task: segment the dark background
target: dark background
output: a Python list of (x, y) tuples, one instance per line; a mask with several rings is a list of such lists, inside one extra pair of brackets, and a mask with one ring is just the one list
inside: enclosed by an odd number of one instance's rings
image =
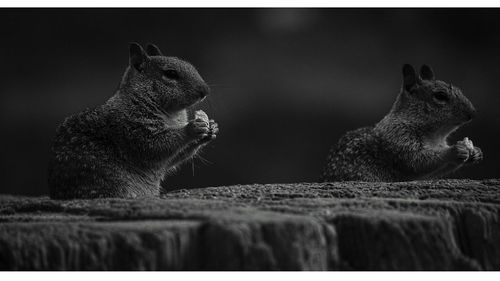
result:
[(56, 127), (66, 116), (103, 103), (113, 94), (128, 62), (128, 42), (156, 43), (166, 55), (181, 57), (193, 63), (212, 88), (213, 94), (201, 107), (218, 122), (221, 129), (218, 139), (206, 148), (202, 156), (206, 161), (195, 160), (194, 165), (188, 164), (166, 183), (169, 189), (236, 184), (317, 181), (329, 147), (347, 130), (377, 122), (388, 112), (400, 88), (402, 64), (407, 62), (419, 67), (424, 63), (432, 65), (438, 78), (459, 86), (480, 112), (478, 117), (455, 133), (454, 140), (468, 136), (484, 151), (485, 159), (481, 164), (463, 169), (452, 176), (476, 178), (499, 177), (497, 163), (500, 158), (497, 136), (500, 119), (499, 71), (500, 65), (500, 11), (492, 9), (119, 9), (0, 9), (0, 117), (1, 193), (34, 195), (47, 194), (46, 173), (50, 143)]

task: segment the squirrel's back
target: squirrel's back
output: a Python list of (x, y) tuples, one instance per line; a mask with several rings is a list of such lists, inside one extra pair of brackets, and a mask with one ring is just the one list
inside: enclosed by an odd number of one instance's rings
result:
[(373, 126), (369, 126), (350, 131), (340, 138), (337, 144), (330, 149), (327, 159), (327, 164), (324, 169), (322, 176), (322, 181), (374, 181), (384, 179), (389, 179), (394, 177), (393, 163), (389, 160), (391, 152), (387, 148), (382, 139), (378, 137)]
[[(124, 171), (123, 158), (125, 154), (121, 153), (120, 149), (113, 140), (113, 128), (108, 121), (113, 112), (100, 107), (88, 109), (69, 117), (58, 127), (52, 146), (52, 154), (49, 165), (49, 175), (50, 197), (55, 198), (88, 198), (118, 196), (130, 196), (131, 191), (127, 189), (126, 173)], [(121, 186), (121, 190), (117, 190), (116, 186)], [(98, 193), (95, 187), (99, 186)], [(138, 193), (137, 196), (145, 194)]]

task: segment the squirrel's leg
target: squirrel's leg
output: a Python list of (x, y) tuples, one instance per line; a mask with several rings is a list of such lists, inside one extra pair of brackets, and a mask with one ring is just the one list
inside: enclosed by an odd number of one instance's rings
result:
[(451, 148), (448, 157), (449, 162), (439, 170), (434, 173), (436, 174), (432, 177), (438, 177), (446, 175), (454, 172), (463, 166), (467, 164), (473, 164), (478, 162), (483, 159), (483, 155), (481, 149), (475, 146), (472, 150), (465, 147), (459, 142), (455, 146)]
[(422, 179), (430, 179), (439, 178), (451, 173), (452, 173), (462, 167), (462, 165), (460, 164), (451, 163), (447, 163), (445, 164), (436, 170), (422, 177)]
[(472, 153), (463, 141), (458, 141), (456, 144), (442, 151), (439, 156), (439, 161), (441, 165), (431, 172), (422, 177), (428, 179), (433, 178), (438, 178), (444, 176), (453, 172), (461, 168), (464, 164), (470, 160)]
[(151, 153), (152, 157), (160, 159), (167, 159), (172, 157), (188, 143), (196, 140), (196, 134), (203, 134), (202, 129), (192, 127), (188, 125), (188, 126), (177, 128), (169, 128), (165, 130), (160, 134), (148, 139), (148, 146), (146, 146), (146, 153)]

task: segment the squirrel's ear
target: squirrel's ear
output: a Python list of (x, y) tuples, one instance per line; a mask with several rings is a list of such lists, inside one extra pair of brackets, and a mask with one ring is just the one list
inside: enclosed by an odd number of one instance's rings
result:
[(408, 64), (404, 64), (403, 67), (402, 71), (403, 75), (403, 85), (404, 89), (408, 91), (416, 84), (417, 84), (418, 80), (419, 79), (415, 70), (414, 67)]
[(420, 70), (420, 75), (423, 80), (434, 80), (434, 73), (431, 67), (427, 65), (423, 65)]
[(129, 44), (129, 62), (130, 66), (134, 67), (136, 70), (141, 71), (144, 69), (144, 65), (146, 61), (148, 58), (142, 47), (138, 44), (133, 42)]
[(148, 44), (146, 48), (146, 53), (150, 56), (163, 56), (162, 52), (161, 51), (156, 45), (152, 44)]

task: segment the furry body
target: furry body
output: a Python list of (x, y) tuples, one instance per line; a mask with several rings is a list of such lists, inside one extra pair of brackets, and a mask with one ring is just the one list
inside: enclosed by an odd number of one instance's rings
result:
[(212, 120), (208, 123), (201, 120), (188, 120), (187, 108), (202, 99), (210, 90), (193, 66), (176, 58), (164, 57), (154, 45), (149, 52), (155, 56), (147, 56), (139, 45), (131, 45), (131, 65), (127, 68), (118, 91), (104, 104), (69, 117), (58, 127), (52, 148), (52, 155), (49, 167), (49, 179), (50, 197), (59, 199), (82, 198), (158, 196), (161, 188), (160, 184), (166, 174), (172, 171), (180, 164), (195, 155), (199, 149), (214, 138), (218, 130), (216, 123)]
[(322, 176), (322, 181), (347, 181), (351, 180), (366, 181), (403, 181), (438, 178), (446, 175), (469, 163), (475, 163), (482, 159), (482, 151), (476, 147), (467, 147), (464, 141), (460, 141), (453, 145), (449, 145), (447, 141), (449, 134), (465, 123), (471, 120), (475, 114), (475, 110), (471, 103), (461, 92), (458, 88), (439, 80), (435, 80), (432, 70), (425, 65), (421, 71), (423, 77), (416, 77), (413, 67), (406, 65), (403, 72), (405, 78), (403, 88), (391, 110), (382, 120), (373, 126), (361, 128), (347, 133), (339, 140), (338, 144), (331, 149), (327, 158), (327, 163)]

